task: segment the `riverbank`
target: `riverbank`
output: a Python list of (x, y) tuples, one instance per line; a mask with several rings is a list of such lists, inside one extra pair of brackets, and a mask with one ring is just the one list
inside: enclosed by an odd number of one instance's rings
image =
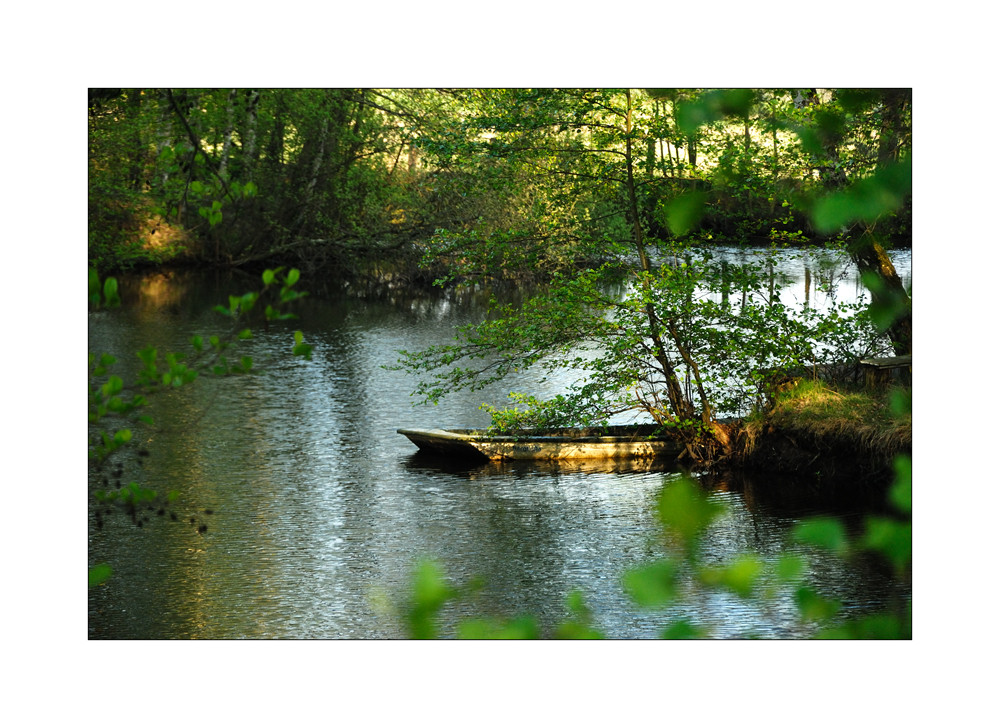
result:
[(910, 455), (912, 450), (912, 429), (909, 387), (888, 387), (870, 390), (799, 378), (788, 383), (775, 396), (773, 405), (768, 411), (745, 420), (738, 432), (734, 458), (738, 466), (752, 472), (764, 472), (805, 478), (821, 487), (854, 492), (879, 491), (891, 482), (897, 455)]

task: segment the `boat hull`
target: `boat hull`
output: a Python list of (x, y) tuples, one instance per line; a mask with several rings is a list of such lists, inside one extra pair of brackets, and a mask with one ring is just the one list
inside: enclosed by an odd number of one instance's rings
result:
[(683, 447), (676, 441), (659, 435), (653, 426), (623, 427), (595, 429), (560, 430), (492, 436), (478, 430), (404, 429), (396, 430), (424, 451), (444, 456), (495, 460), (648, 460), (678, 457)]

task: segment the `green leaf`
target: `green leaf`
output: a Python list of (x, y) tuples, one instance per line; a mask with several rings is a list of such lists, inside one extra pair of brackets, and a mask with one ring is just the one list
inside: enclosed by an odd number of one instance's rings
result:
[(286, 279), (286, 286), (294, 286), (298, 281), (300, 277), (300, 272), (297, 268), (293, 268), (289, 270)]
[(660, 637), (667, 640), (684, 639), (699, 639), (705, 636), (704, 630), (697, 628), (687, 620), (682, 619), (671, 623), (662, 631)]
[(93, 268), (88, 268), (88, 299), (90, 304), (96, 307), (100, 305), (101, 299), (101, 286), (98, 271)]
[(88, 569), (88, 587), (94, 587), (101, 584), (109, 578), (112, 574), (112, 569), (107, 563), (102, 563)]
[(124, 386), (123, 380), (118, 375), (111, 375), (101, 389), (102, 394), (105, 398), (109, 398), (121, 392)]
[(893, 484), (890, 489), (889, 496), (890, 503), (906, 515), (912, 512), (912, 462), (908, 456), (900, 456), (895, 459), (894, 466), (896, 475)]
[(816, 517), (802, 521), (793, 529), (792, 536), (798, 542), (817, 546), (841, 554), (847, 553), (848, 541), (843, 524), (837, 518), (827, 517)]
[(663, 560), (625, 571), (623, 578), (623, 586), (629, 597), (637, 604), (642, 607), (652, 608), (664, 606), (675, 600), (678, 594), (677, 578), (678, 568), (674, 562), (667, 560)]
[(265, 286), (273, 285), (275, 278), (275, 271), (270, 269), (266, 269), (262, 275), (262, 279)]
[(704, 191), (695, 191), (683, 194), (671, 200), (666, 204), (664, 215), (670, 231), (676, 236), (683, 236), (695, 228), (701, 219), (707, 195)]
[(118, 283), (116, 279), (112, 277), (110, 277), (105, 280), (103, 289), (105, 306), (116, 307), (120, 305), (120, 300), (118, 292)]
[(857, 221), (873, 223), (881, 216), (899, 209), (904, 203), (912, 188), (912, 166), (908, 158), (896, 164), (880, 169), (870, 177), (857, 181), (844, 190), (824, 196), (814, 204), (811, 213), (814, 224), (820, 232), (827, 233), (834, 232), (850, 223)]
[(436, 617), (443, 605), (456, 594), (455, 590), (445, 581), (442, 570), (436, 562), (429, 560), (421, 560), (415, 567), (412, 585), (412, 602), (408, 615), (411, 636), (419, 640), (437, 637)]
[(825, 599), (809, 587), (801, 587), (796, 591), (795, 600), (802, 618), (807, 621), (821, 621), (831, 618), (837, 614), (841, 606), (840, 601)]
[(904, 571), (911, 561), (912, 557), (912, 524), (881, 517), (869, 517), (866, 522), (866, 531), (861, 543), (864, 548), (878, 552), (885, 556), (887, 560), (891, 562), (898, 571)]
[(709, 567), (702, 569), (700, 576), (703, 582), (708, 585), (720, 585), (726, 587), (740, 596), (745, 598), (750, 596), (757, 579), (763, 570), (763, 566), (759, 559), (749, 555), (744, 555), (737, 558), (724, 567)]
[(536, 620), (530, 616), (521, 616), (505, 622), (491, 619), (476, 619), (463, 621), (459, 626), (457, 636), (461, 639), (536, 639), (540, 636)]
[(695, 541), (701, 533), (724, 509), (721, 505), (711, 502), (696, 484), (686, 477), (663, 488), (658, 501), (658, 514), (661, 523), (667, 531), (679, 537), (688, 548), (693, 548)]
[(786, 555), (779, 558), (775, 566), (775, 573), (778, 579), (786, 583), (795, 582), (801, 580), (805, 574), (808, 564), (805, 558), (795, 555)]
[(697, 133), (700, 126), (730, 117), (743, 117), (747, 115), (753, 103), (755, 95), (752, 89), (717, 89), (703, 93), (695, 99), (678, 103), (676, 120), (678, 128), (684, 136), (690, 137)]

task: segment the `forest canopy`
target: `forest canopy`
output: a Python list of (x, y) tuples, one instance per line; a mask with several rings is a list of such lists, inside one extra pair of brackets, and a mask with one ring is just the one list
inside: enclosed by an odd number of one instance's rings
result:
[[(492, 285), (510, 282), (542, 286), (519, 307), (495, 305), (487, 320), (460, 331), (454, 344), (405, 354), (399, 363), (418, 377), (417, 393), (432, 401), (456, 389), (481, 387), (519, 369), (573, 366), (583, 374), (570, 392), (548, 401), (514, 393), (515, 409), (492, 407), (495, 427), (606, 423), (612, 417), (632, 410), (680, 433), (695, 460), (710, 460), (729, 446), (718, 419), (762, 406), (777, 373), (886, 353), (910, 353), (910, 300), (885, 251), (894, 245), (909, 245), (912, 125), (909, 89), (336, 89), (92, 89), (90, 94), (89, 259), (101, 273), (144, 264), (191, 262), (235, 267), (292, 266), (315, 278), (373, 276), (414, 285)], [(841, 247), (853, 258), (871, 294), (871, 304), (820, 315), (776, 305), (761, 266), (726, 266), (713, 260), (712, 247), (721, 244), (766, 248), (820, 244)]]

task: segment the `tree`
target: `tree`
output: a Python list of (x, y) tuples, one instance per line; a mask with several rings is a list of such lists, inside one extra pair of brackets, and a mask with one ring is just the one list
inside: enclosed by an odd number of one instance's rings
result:
[(891, 221), (896, 212), (908, 205), (911, 191), (910, 132), (910, 91), (906, 89), (847, 89), (834, 92), (828, 102), (820, 104), (812, 124), (803, 135), (804, 142), (815, 155), (819, 150), (846, 172), (825, 182), (823, 195), (811, 205), (814, 223), (821, 232), (842, 231), (848, 236), (848, 250), (871, 294), (874, 314), (888, 332), (897, 355), (909, 354), (912, 346), (912, 303), (886, 252), (886, 239)]
[[(582, 375), (571, 391), (546, 402), (522, 392), (514, 400), (528, 410), (517, 414), (488, 405), (497, 422), (513, 425), (602, 424), (614, 415), (636, 410), (669, 429), (685, 442), (688, 456), (699, 462), (712, 461), (729, 446), (727, 433), (718, 421), (720, 410), (760, 395), (770, 369), (801, 365), (811, 357), (816, 331), (768, 299), (759, 269), (725, 269), (686, 247), (680, 239), (694, 228), (707, 196), (703, 190), (673, 191), (670, 180), (653, 175), (640, 157), (661, 128), (651, 96), (629, 90), (503, 90), (482, 93), (458, 127), (432, 147), (453, 165), (464, 164), (486, 178), (494, 174), (519, 181), (516, 192), (532, 212), (519, 229), (473, 226), (465, 230), (439, 231), (429, 255), (449, 260), (453, 276), (480, 282), (526, 268), (545, 279), (543, 289), (520, 307), (496, 306), (486, 322), (463, 329), (456, 344), (403, 354), (400, 365), (425, 377), (416, 391), (431, 401), (457, 388), (477, 389), (513, 371), (534, 365), (544, 372), (568, 366)], [(678, 129), (689, 136), (702, 126), (733, 113), (745, 116), (754, 98), (752, 91), (716, 91), (678, 108)], [(669, 230), (666, 240), (650, 234), (651, 216)], [(721, 294), (735, 285), (747, 295), (738, 304)]]

